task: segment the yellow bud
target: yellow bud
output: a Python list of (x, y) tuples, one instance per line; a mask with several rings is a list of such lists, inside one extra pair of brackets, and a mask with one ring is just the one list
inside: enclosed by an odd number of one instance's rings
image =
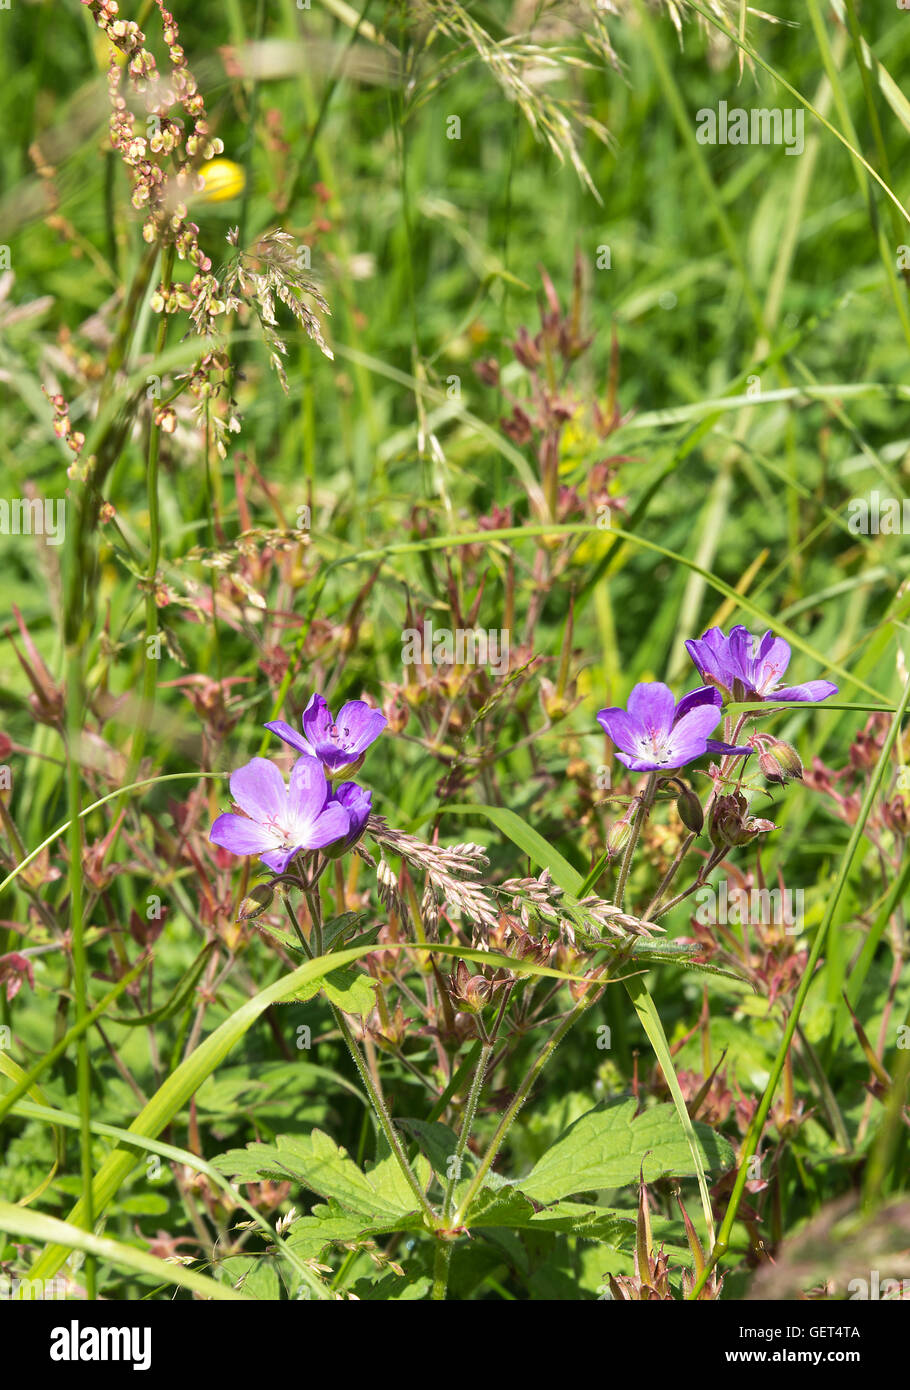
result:
[(225, 159), (213, 159), (202, 165), (198, 171), (203, 181), (203, 187), (198, 196), (201, 201), (210, 202), (225, 201), (240, 195), (245, 187), (245, 174), (243, 168), (235, 162)]

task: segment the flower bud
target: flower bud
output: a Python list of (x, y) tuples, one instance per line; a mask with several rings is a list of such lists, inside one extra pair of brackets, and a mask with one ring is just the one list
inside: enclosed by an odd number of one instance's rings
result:
[(262, 883), (255, 886), (241, 902), (238, 912), (238, 920), (243, 921), (257, 918), (267, 911), (272, 904), (274, 891), (270, 883)]
[(631, 826), (629, 820), (621, 820), (611, 824), (606, 837), (606, 850), (611, 857), (619, 854), (623, 849), (628, 841), (631, 830)]
[(745, 799), (739, 792), (734, 794), (718, 796), (712, 808), (709, 826), (709, 834), (712, 844), (719, 849), (725, 849), (732, 846), (745, 844), (755, 837), (755, 832), (748, 828), (746, 813), (747, 807)]
[(676, 810), (685, 827), (696, 836), (700, 834), (704, 825), (704, 815), (701, 803), (697, 795), (691, 787), (684, 786), (676, 802)]
[(803, 776), (803, 766), (796, 750), (792, 745), (782, 740), (764, 737), (762, 743), (762, 747), (758, 760), (759, 769), (768, 781), (783, 784), (790, 780), (797, 779), (801, 780)]
[(747, 799), (739, 792), (729, 795), (722, 795), (717, 798), (712, 809), (709, 826), (709, 835), (712, 843), (718, 850), (749, 843), (759, 835), (777, 828), (772, 821), (749, 816)]

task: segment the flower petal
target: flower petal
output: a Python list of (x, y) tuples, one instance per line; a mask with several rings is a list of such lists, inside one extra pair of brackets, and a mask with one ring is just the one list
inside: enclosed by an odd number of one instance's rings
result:
[(755, 664), (755, 685), (761, 694), (773, 693), (773, 689), (788, 667), (791, 657), (791, 649), (788, 643), (768, 632), (762, 640), (759, 652), (759, 657)]
[(300, 825), (309, 825), (313, 823), (325, 805), (329, 793), (329, 789), (322, 763), (315, 756), (307, 755), (298, 759), (291, 770), (288, 795), (290, 813), (293, 821)]
[(745, 626), (737, 625), (731, 629), (728, 646), (729, 658), (729, 666), (734, 674), (751, 685), (754, 656), (755, 639)]
[(718, 721), (719, 711), (715, 705), (701, 705), (693, 708), (676, 723), (666, 741), (667, 760), (663, 765), (679, 767), (705, 754), (708, 734), (712, 732)]
[(359, 832), (370, 815), (372, 806), (372, 792), (361, 787), (356, 782), (346, 782), (337, 786), (334, 793), (334, 799), (340, 802), (348, 812), (351, 820), (351, 832)]
[(313, 751), (305, 737), (284, 720), (276, 720), (265, 723), (264, 727), (275, 734), (287, 743), (302, 752), (313, 754)]
[(814, 680), (796, 686), (779, 689), (771, 692), (768, 697), (769, 701), (821, 701), (838, 692), (838, 687), (830, 682), (822, 680)]
[(304, 847), (300, 846), (296, 846), (289, 848), (278, 848), (265, 853), (260, 856), (264, 863), (278, 873), (283, 873), (294, 856)]
[(617, 752), (616, 756), (619, 761), (631, 771), (651, 771), (663, 769), (669, 766), (665, 763), (658, 763), (626, 754), (622, 752)]
[(732, 683), (732, 677), (728, 671), (726, 639), (718, 627), (708, 630), (700, 640), (687, 639), (685, 643), (689, 655), (702, 678), (713, 681), (723, 689), (729, 689)]
[(324, 697), (315, 692), (311, 697), (304, 711), (302, 718), (303, 731), (312, 749), (318, 751), (321, 745), (329, 741), (329, 732), (334, 722), (328, 705)]
[(627, 704), (628, 713), (632, 720), (644, 733), (659, 730), (669, 731), (672, 725), (676, 702), (671, 689), (661, 682), (644, 682), (635, 685), (630, 693)]
[(610, 707), (599, 711), (595, 718), (615, 745), (629, 753), (634, 753), (643, 732), (633, 722), (626, 711), (619, 707)]
[(388, 721), (380, 710), (372, 708), (362, 700), (348, 702), (341, 708), (335, 722), (342, 731), (345, 745), (351, 752), (359, 755), (377, 739), (386, 727)]
[(307, 848), (322, 848), (348, 836), (350, 832), (350, 815), (342, 804), (332, 800), (318, 815), (308, 830), (307, 839)]
[(287, 811), (287, 790), (282, 776), (276, 765), (264, 758), (256, 757), (232, 774), (230, 778), (230, 789), (234, 801), (256, 821), (265, 821), (285, 815)]
[(719, 711), (723, 701), (719, 690), (713, 686), (702, 686), (684, 696), (675, 708), (674, 724), (684, 717), (693, 709), (702, 706), (713, 706)]
[(273, 832), (246, 817), (231, 813), (224, 813), (217, 818), (211, 828), (209, 838), (211, 842), (224, 848), (237, 855), (261, 854), (266, 850), (271, 850), (279, 842), (279, 837)]

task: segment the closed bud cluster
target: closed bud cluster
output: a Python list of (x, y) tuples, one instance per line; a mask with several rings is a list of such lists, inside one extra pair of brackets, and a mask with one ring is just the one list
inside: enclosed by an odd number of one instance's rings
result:
[(718, 850), (748, 844), (760, 834), (777, 828), (771, 821), (750, 816), (746, 799), (739, 791), (729, 795), (718, 796), (711, 811), (709, 834), (712, 843)]
[(766, 735), (757, 735), (754, 741), (759, 750), (758, 767), (768, 781), (784, 785), (787, 781), (796, 779), (801, 780), (803, 776), (803, 765), (795, 748), (786, 741)]

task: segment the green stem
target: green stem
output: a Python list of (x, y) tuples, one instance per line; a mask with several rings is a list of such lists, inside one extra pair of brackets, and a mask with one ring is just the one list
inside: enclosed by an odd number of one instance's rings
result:
[(383, 1097), (375, 1085), (350, 1029), (344, 1014), (338, 1007), (330, 1003), (330, 1007), (368, 1096), (388, 1145), (415, 1197), (429, 1227), (435, 1230), (438, 1224), (437, 1217), (407, 1159), (396, 1133)]
[[(158, 609), (156, 592), (157, 574), (160, 555), (160, 522), (158, 484), (161, 428), (153, 414), (149, 435), (147, 467), (147, 499), (149, 519), (149, 552), (146, 573), (145, 622), (145, 638), (146, 644), (142, 696), (139, 719), (134, 733), (126, 781), (132, 781), (141, 761), (154, 704), (156, 689), (156, 657), (151, 654), (149, 645), (158, 635)], [(175, 247), (170, 243), (164, 248), (162, 256), (162, 292), (166, 298), (170, 288), (175, 258)], [(155, 344), (155, 360), (160, 357), (166, 345), (168, 322), (166, 311), (162, 309)]]
[(448, 1179), (443, 1204), (443, 1218), (448, 1219), (451, 1214), (455, 1186), (461, 1175), (461, 1164), (472, 1130), (490, 1056), (493, 1049), (493, 1042), (484, 1042), (482, 1046), (465, 1109), (452, 1165), (452, 1170)]
[[(82, 1194), (84, 1205), (84, 1229), (91, 1233), (94, 1228), (91, 1114), (91, 1069), (87, 1032), (87, 962), (84, 932), (82, 848), (80, 744), (82, 736), (83, 700), (83, 648), (81, 642), (67, 647), (67, 737), (66, 742), (68, 805), (70, 828), (68, 833), (70, 924), (76, 1026), (79, 1030), (76, 1045), (77, 1087), (80, 1124), (79, 1139)], [(85, 1285), (87, 1299), (94, 1300), (96, 1296), (96, 1260), (87, 1253), (85, 1263)]]
[[(376, 1086), (354, 1038), (343, 1012), (332, 1002), (328, 1001), (335, 1021), (340, 1031), (365, 1089), (378, 1122), (391, 1151), (416, 1199), (430, 1229), (436, 1229), (438, 1224), (437, 1217), (408, 1161), (402, 1148), (383, 1097)], [(308, 957), (313, 958), (313, 951), (306, 941), (291, 903), (286, 901), (285, 906), (295, 931)], [(318, 892), (307, 896), (314, 923), (314, 932), (321, 915), (318, 908)], [(319, 929), (321, 936), (321, 921)]]
[(431, 1295), (432, 1301), (444, 1301), (446, 1297), (449, 1271), (453, 1246), (449, 1240), (438, 1239), (434, 1261), (433, 1284)]
[(541, 1050), (523, 1079), (511, 1103), (505, 1112), (473, 1179), (452, 1220), (452, 1227), (463, 1225), (473, 1203), (518, 1113), (527, 1099), (537, 1078), (563, 1039), (578, 1020), (599, 998), (602, 991), (598, 986), (606, 982), (593, 976), (585, 993), (565, 1017)]
[(647, 785), (634, 818), (629, 838), (622, 861), (614, 899), (615, 905), (621, 908), (631, 867), (632, 860), (639, 838), (644, 821), (654, 800), (656, 790), (657, 772), (651, 772)]
[(658, 907), (667, 889), (670, 885), (678, 872), (689, 850), (697, 837), (694, 832), (689, 832), (682, 842), (678, 851), (663, 878), (651, 901), (642, 916), (642, 921), (651, 921), (651, 915)]

